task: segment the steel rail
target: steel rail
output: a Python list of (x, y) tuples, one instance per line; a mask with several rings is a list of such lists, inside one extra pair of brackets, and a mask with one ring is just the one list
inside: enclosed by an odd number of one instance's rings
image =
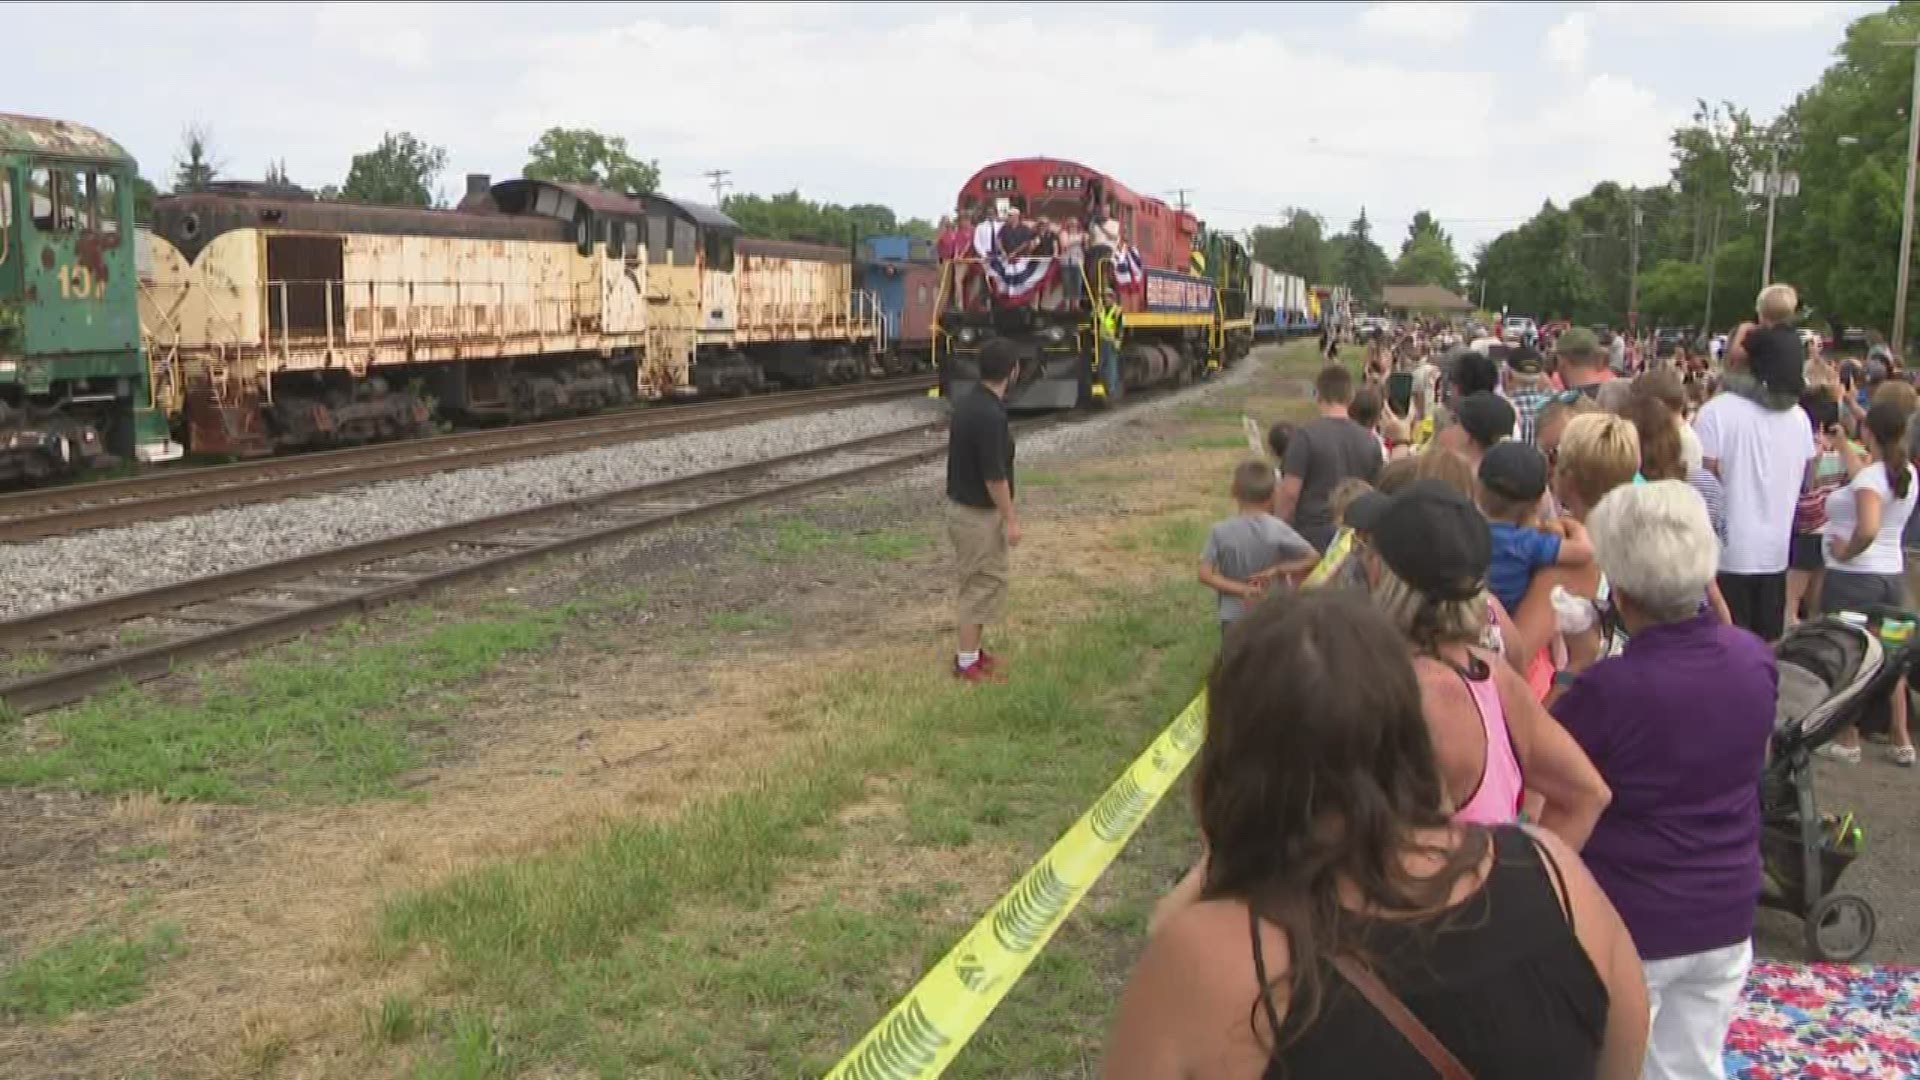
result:
[(367, 483), (378, 482), (716, 428), (923, 393), (935, 381), (929, 376), (757, 398), (670, 406), (336, 450), (0, 495), (0, 541), (22, 541)]
[[(136, 617), (165, 615), (183, 623), (215, 624), (210, 629), (0, 683), (0, 701), (10, 713), (24, 715), (74, 703), (112, 686), (164, 677), (180, 663), (278, 642), (393, 602), (556, 555), (762, 503), (788, 499), (931, 460), (946, 450), (936, 425), (928, 424), (777, 457), (408, 533), (120, 595), (0, 622), (0, 644), (19, 652), (32, 651), (52, 635), (114, 625)], [(168, 615), (196, 605), (240, 597), (255, 590), (297, 595), (295, 600), (253, 601), (270, 608), (265, 615), (224, 623), (212, 616)], [(437, 551), (458, 559), (463, 548), (480, 553), (454, 565), (399, 572), (364, 569), (387, 560)], [(781, 478), (782, 470), (805, 469), (840, 456), (873, 456), (883, 456), (824, 473)], [(304, 580), (320, 573), (342, 570), (355, 584)], [(570, 531), (538, 531), (540, 527), (565, 526), (568, 517), (579, 517)], [(309, 601), (296, 594), (319, 589), (323, 594)], [(887, 443), (905, 443), (898, 451), (886, 452)]]

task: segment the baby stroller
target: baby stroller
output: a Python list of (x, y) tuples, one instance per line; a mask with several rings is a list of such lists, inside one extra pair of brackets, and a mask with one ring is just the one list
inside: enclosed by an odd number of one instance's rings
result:
[(1865, 898), (1836, 890), (1841, 875), (1861, 853), (1863, 839), (1850, 814), (1838, 818), (1819, 814), (1813, 787), (1813, 753), (1888, 698), (1913, 658), (1904, 635), (1911, 633), (1914, 616), (1897, 610), (1825, 617), (1796, 625), (1775, 647), (1779, 676), (1779, 693), (1771, 758), (1762, 781), (1763, 905), (1802, 918), (1806, 948), (1817, 959), (1840, 962), (1856, 961), (1871, 947), (1878, 919)]

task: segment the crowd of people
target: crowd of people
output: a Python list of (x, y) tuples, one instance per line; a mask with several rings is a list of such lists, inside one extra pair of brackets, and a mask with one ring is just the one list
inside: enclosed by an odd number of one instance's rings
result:
[(939, 223), (935, 244), (938, 260), (953, 267), (952, 305), (958, 309), (986, 311), (994, 301), (984, 273), (989, 261), (1005, 262), (1040, 258), (1056, 265), (1059, 273), (1038, 300), (1043, 308), (1079, 307), (1087, 297), (1088, 282), (1105, 283), (1107, 278), (1098, 270), (1124, 248), (1122, 228), (1115, 208), (1094, 198), (1056, 202), (1057, 218), (1041, 213), (1028, 220), (1018, 205), (1000, 209), (986, 205), (976, 210), (970, 221), (945, 216)]
[[(1209, 534), (1199, 577), (1217, 593), (1223, 645), (1208, 685), (1209, 723), (1194, 782), (1202, 856), (1159, 908), (1111, 1036), (1105, 1074), (1111, 1078), (1393, 1076), (1721, 1078), (1721, 1050), (1749, 968), (1762, 875), (1759, 787), (1773, 729), (1779, 680), (1771, 645), (1799, 618), (1907, 605), (1903, 538), (1916, 501), (1913, 389), (1888, 362), (1878, 371), (1807, 355), (1792, 288), (1774, 284), (1758, 295), (1755, 320), (1730, 333), (1723, 354), (1616, 355), (1588, 330), (1561, 329), (1547, 354), (1527, 344), (1449, 351), (1432, 325), (1370, 344), (1360, 380), (1336, 361), (1316, 378), (1314, 419), (1268, 433), (1273, 462), (1247, 461), (1232, 477), (1237, 513)], [(1914, 763), (1903, 684), (1893, 693), (1885, 753), (1897, 766)], [(1352, 552), (1324, 589), (1293, 587), (1342, 536)], [(1829, 751), (1842, 763), (1862, 759), (1857, 731)], [(1393, 378), (1411, 382), (1405, 412), (1391, 408)]]

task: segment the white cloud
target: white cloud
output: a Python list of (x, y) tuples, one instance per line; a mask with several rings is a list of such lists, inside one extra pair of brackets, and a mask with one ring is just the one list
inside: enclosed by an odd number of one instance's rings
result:
[(1811, 29), (1831, 22), (1840, 24), (1880, 5), (1860, 3), (1815, 3), (1792, 0), (1752, 3), (1699, 2), (1695, 0), (1668, 0), (1658, 3), (1608, 1), (1595, 4), (1596, 12), (1613, 23), (1645, 35), (1665, 34), (1678, 30), (1707, 30), (1722, 33), (1771, 33)]
[(1436, 44), (1452, 44), (1465, 39), (1481, 5), (1461, 0), (1430, 0), (1423, 2), (1408, 0), (1384, 0), (1368, 7), (1359, 18), (1360, 29), (1368, 33), (1390, 35)]
[[(218, 66), (199, 63), (210, 28), (224, 25), (225, 9), (162, 5), (117, 19), (111, 40), (86, 45), (127, 58), (126, 81), (167, 87), (166, 99), (68, 89), (54, 74), (86, 58), (57, 44), (85, 39), (86, 8), (42, 8), (50, 48), (23, 54), (18, 108), (93, 123), (130, 146), (153, 177), (163, 177), (185, 122), (207, 123), (232, 176), (257, 176), (267, 160), (285, 157), (292, 177), (312, 186), (341, 181), (350, 160), (390, 130), (409, 130), (451, 152), (442, 189), (457, 197), (464, 172), (516, 175), (539, 131), (551, 126), (590, 127), (627, 138), (636, 155), (659, 159), (668, 192), (705, 200), (704, 169), (731, 169), (736, 191), (768, 193), (798, 186), (811, 198), (884, 203), (907, 215), (933, 216), (950, 207), (963, 180), (992, 160), (1040, 154), (1078, 159), (1145, 193), (1192, 187), (1194, 207), (1215, 224), (1236, 229), (1272, 219), (1282, 206), (1308, 206), (1340, 229), (1364, 206), (1391, 247), (1415, 209), (1430, 208), (1468, 250), (1552, 198), (1561, 203), (1603, 179), (1651, 182), (1663, 177), (1667, 137), (1682, 114), (1630, 80), (1563, 67), (1541, 75), (1537, 30), (1505, 51), (1385, 50), (1347, 34), (1340, 49), (1286, 21), (1219, 21), (1218, 26), (1128, 3), (1099, 15), (1101, 70), (1147, 74), (1105, 82), (1090, 100), (1085, 69), (1059, 43), (1085, 39), (1089, 9), (979, 4), (929, 7), (756, 8), (553, 4), (472, 8), (416, 3), (262, 8), (263, 34), (313, 43), (299, 51), (232, 50)], [(1427, 23), (1421, 33), (1481, 32), (1466, 5), (1462, 31)], [(1154, 78), (1165, 71), (1207, 71), (1205, 81)]]
[(1568, 14), (1546, 32), (1544, 48), (1548, 61), (1556, 68), (1571, 73), (1578, 73), (1584, 69), (1590, 36), (1590, 22), (1587, 13), (1577, 11)]

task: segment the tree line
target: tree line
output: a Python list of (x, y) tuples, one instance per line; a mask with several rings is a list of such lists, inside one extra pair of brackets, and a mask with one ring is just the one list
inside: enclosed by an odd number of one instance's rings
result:
[[(1468, 286), (1486, 290), (1487, 305), (1540, 315), (1564, 315), (1579, 322), (1625, 323), (1638, 255), (1637, 307), (1641, 324), (1723, 328), (1746, 316), (1762, 280), (1767, 215), (1763, 181), (1777, 152), (1780, 171), (1798, 173), (1800, 190), (1777, 201), (1771, 277), (1793, 283), (1820, 322), (1889, 329), (1892, 321), (1908, 149), (1908, 107), (1913, 85), (1913, 48), (1900, 44), (1920, 37), (1920, 2), (1904, 1), (1851, 23), (1831, 65), (1774, 120), (1763, 123), (1733, 104), (1699, 102), (1691, 120), (1672, 134), (1673, 165), (1666, 184), (1636, 188), (1605, 181), (1560, 209), (1549, 201), (1529, 220), (1479, 249)], [(1908, 337), (1920, 330), (1920, 311), (1909, 311)]]
[[(723, 200), (722, 209), (751, 236), (843, 244), (855, 236), (903, 233), (931, 240), (935, 227), (922, 218), (898, 219), (892, 209), (878, 204), (839, 205), (806, 199), (796, 190), (767, 197), (754, 194), (731, 195)], [(321, 199), (388, 205), (444, 207), (450, 203), (437, 182), (447, 167), (448, 151), (406, 131), (384, 133), (379, 145), (353, 157), (342, 183), (325, 185), (311, 192)], [(661, 176), (657, 161), (635, 158), (625, 139), (584, 128), (548, 128), (530, 148), (521, 174), (531, 179), (585, 184), (629, 194), (655, 193)], [(198, 124), (187, 127), (172, 166), (172, 193), (200, 192), (222, 177), (226, 164), (216, 156), (211, 130)], [(267, 186), (305, 192), (288, 175), (283, 159), (268, 162), (262, 178)], [(144, 178), (135, 178), (136, 218), (147, 221), (158, 188)]]
[(1303, 208), (1287, 208), (1279, 226), (1257, 226), (1252, 232), (1252, 257), (1274, 269), (1299, 276), (1312, 283), (1329, 283), (1347, 287), (1355, 297), (1369, 304), (1379, 299), (1385, 285), (1432, 285), (1458, 290), (1463, 266), (1450, 237), (1428, 210), (1417, 211), (1394, 259), (1372, 237), (1373, 226), (1364, 208), (1343, 232), (1327, 236), (1325, 220)]

